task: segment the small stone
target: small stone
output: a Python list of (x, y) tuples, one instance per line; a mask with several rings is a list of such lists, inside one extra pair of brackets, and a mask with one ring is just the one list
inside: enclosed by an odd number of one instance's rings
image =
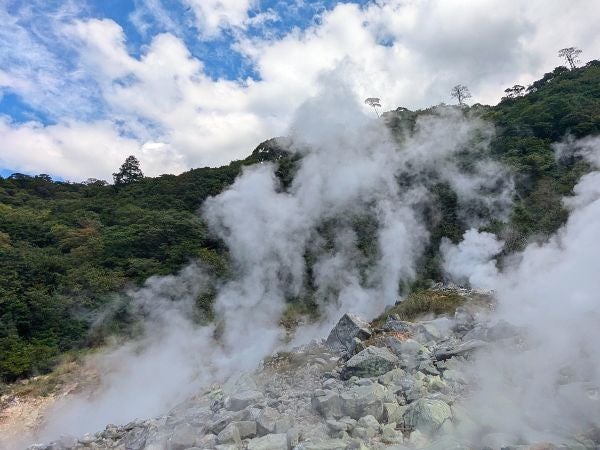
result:
[(353, 340), (352, 349), (353, 353), (358, 353), (364, 350), (366, 347), (363, 341), (362, 341), (356, 337)]
[(379, 426), (379, 422), (372, 415), (368, 415), (363, 417), (358, 420), (358, 426), (360, 426), (370, 428), (378, 428)]
[(349, 447), (346, 441), (339, 439), (332, 439), (328, 440), (313, 442), (309, 442), (303, 443), (303, 450), (345, 450)]
[(247, 450), (286, 450), (288, 447), (288, 439), (286, 434), (269, 434), (262, 437), (252, 439), (248, 441), (247, 446)]
[(341, 421), (330, 419), (326, 421), (326, 423), (329, 429), (333, 432), (338, 433), (343, 431), (347, 431), (349, 427), (347, 423)]
[(431, 361), (427, 360), (428, 361), (424, 361), (419, 365), (418, 369), (419, 371), (429, 375), (438, 375), (440, 374), (439, 370), (435, 367)]
[(323, 382), (323, 387), (326, 389), (333, 389), (337, 387), (339, 383), (338, 380), (331, 378), (329, 379), (328, 379)]
[(357, 426), (352, 431), (352, 437), (364, 440), (368, 440), (372, 438), (377, 435), (377, 431), (376, 429)]
[(383, 442), (390, 444), (403, 442), (403, 435), (395, 430), (395, 426), (396, 428), (396, 423), (392, 423), (387, 425), (383, 426), (381, 432), (382, 436), (381, 438)]
[(396, 423), (400, 423), (404, 422), (404, 415), (409, 407), (406, 405), (401, 405), (390, 414), (388, 418), (388, 422), (391, 423), (395, 422)]
[(398, 408), (399, 406), (397, 403), (393, 402), (385, 402), (383, 405), (384, 412), (383, 410), (382, 420), (387, 423), (394, 422), (396, 421), (394, 420), (390, 420), (390, 419)]
[(235, 422), (232, 422), (225, 427), (217, 436), (217, 440), (220, 444), (224, 444), (233, 443), (238, 444), (241, 442), (241, 438), (239, 430)]

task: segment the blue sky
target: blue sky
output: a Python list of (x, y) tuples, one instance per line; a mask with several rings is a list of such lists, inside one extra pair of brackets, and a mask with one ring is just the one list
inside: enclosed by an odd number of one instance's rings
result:
[[(8, 1), (7, 11), (19, 18), (19, 24), (32, 32), (31, 36), (35, 43), (45, 47), (52, 34), (41, 31), (49, 17), (64, 14), (78, 20), (94, 19), (110, 19), (120, 25), (126, 37), (127, 49), (131, 55), (139, 57), (155, 35), (171, 32), (183, 41), (192, 55), (205, 63), (204, 72), (213, 79), (242, 80), (249, 78), (260, 80), (260, 75), (249, 60), (233, 48), (237, 38), (237, 30), (225, 29), (215, 36), (201, 37), (202, 30), (195, 24), (190, 14), (189, 7), (177, 0), (164, 0), (160, 3), (167, 14), (169, 22), (156, 17), (151, 10), (144, 6), (144, 0), (91, 0), (71, 5), (67, 2), (54, 0), (40, 1)], [(274, 0), (265, 0), (252, 6), (248, 11), (248, 18), (253, 19), (264, 13), (273, 17), (266, 22), (248, 26), (243, 34), (254, 38), (279, 39), (294, 30), (303, 30), (319, 22), (321, 15), (341, 3), (368, 4), (367, 0), (340, 2), (332, 0), (294, 2)], [(53, 124), (56, 120), (55, 114), (40, 105), (32, 105), (17, 93), (8, 89), (0, 99), (0, 113), (9, 116), (15, 123), (35, 120), (45, 124)], [(53, 41), (52, 53), (69, 68), (73, 55), (68, 44), (57, 39)], [(102, 99), (91, 96), (87, 113), (91, 117), (101, 116), (103, 111)]]
[[(555, 2), (507, 0), (357, 0), (353, 1), (305, 0), (3, 0), (0, 8), (0, 176), (11, 172), (42, 173), (73, 180), (95, 177), (109, 179), (112, 172), (130, 154), (137, 155), (146, 174), (177, 173), (194, 167), (223, 164), (246, 155), (262, 140), (285, 133), (296, 110), (304, 101), (320, 91), (326, 74), (334, 74), (358, 100), (367, 96), (381, 96), (384, 110), (404, 106), (415, 108), (450, 101), (449, 89), (458, 82), (470, 86), (474, 102), (495, 103), (506, 87), (516, 83), (526, 84), (559, 64), (555, 50), (568, 45), (580, 46), (588, 60), (600, 51), (600, 44), (594, 20), (600, 7), (597, 2), (559, 0)], [(559, 37), (553, 30), (561, 28)]]

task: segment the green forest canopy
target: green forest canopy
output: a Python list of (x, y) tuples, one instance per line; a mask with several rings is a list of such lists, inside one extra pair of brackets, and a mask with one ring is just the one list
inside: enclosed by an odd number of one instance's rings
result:
[[(247, 158), (219, 168), (194, 169), (176, 176), (142, 177), (140, 172), (131, 179), (122, 178), (113, 186), (94, 179), (84, 183), (53, 182), (48, 175), (31, 176), (14, 174), (0, 182), (0, 379), (9, 381), (50, 370), (59, 355), (67, 351), (101, 345), (106, 335), (128, 331), (126, 287), (140, 284), (151, 275), (172, 274), (191, 260), (198, 260), (222, 277), (227, 275), (228, 268), (226, 248), (209, 234), (197, 211), (204, 199), (217, 194), (231, 184), (244, 166), (264, 161), (275, 161), (284, 186), (290, 183), (297, 158), (279, 147), (274, 139), (262, 144)], [(519, 249), (533, 236), (548, 236), (567, 219), (560, 198), (569, 194), (580, 176), (590, 168), (576, 157), (558, 163), (550, 145), (568, 135), (578, 138), (600, 132), (600, 61), (592, 61), (584, 67), (572, 70), (559, 67), (531, 85), (526, 91), (517, 89), (495, 106), (474, 105), (465, 112), (479, 114), (496, 125), (497, 131), (490, 150), (493, 156), (511, 167), (516, 175), (517, 186), (513, 213), (509, 224), (498, 224), (491, 229), (507, 241), (509, 250)], [(434, 188), (443, 218), (432, 233), (432, 243), (421, 263), (420, 281), (439, 278), (436, 255), (439, 240), (445, 235), (456, 242), (465, 228), (455, 217), (456, 196), (447, 186), (439, 185)], [(383, 115), (392, 132), (411, 126), (418, 116), (431, 110), (413, 112), (401, 108)], [(95, 314), (110, 304), (114, 315), (101, 329), (90, 329)], [(368, 223), (357, 223), (359, 233), (367, 248), (370, 237)], [(197, 299), (199, 308), (210, 317), (211, 297)]]

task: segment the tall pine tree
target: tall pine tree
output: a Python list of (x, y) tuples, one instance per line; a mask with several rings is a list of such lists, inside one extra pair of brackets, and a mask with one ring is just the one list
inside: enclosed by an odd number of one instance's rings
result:
[(140, 164), (136, 157), (132, 155), (130, 155), (121, 166), (118, 172), (113, 173), (114, 184), (117, 186), (129, 184), (136, 181), (140, 180), (144, 177), (143, 173), (140, 168)]

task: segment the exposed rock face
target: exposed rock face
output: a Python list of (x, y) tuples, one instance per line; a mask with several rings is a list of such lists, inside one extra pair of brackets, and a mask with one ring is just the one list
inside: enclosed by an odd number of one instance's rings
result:
[(329, 347), (335, 351), (342, 353), (352, 354), (357, 343), (356, 338), (361, 341), (370, 337), (371, 333), (368, 323), (353, 315), (349, 314), (344, 314), (330, 333), (325, 343)]
[[(365, 322), (351, 315), (343, 315), (324, 344), (312, 344), (281, 355), (276, 355), (256, 373), (238, 375), (184, 402), (163, 417), (118, 426), (108, 425), (104, 431), (77, 439), (63, 439), (52, 444), (32, 447), (41, 450), (93, 449), (146, 450), (309, 450), (392, 449), (401, 450), (420, 448), (435, 450), (482, 448), (482, 444), (494, 449), (499, 448), (529, 450), (534, 447), (512, 445), (517, 441), (510, 435), (485, 431), (475, 445), (461, 441), (455, 427), (474, 422), (459, 400), (468, 388), (463, 366), (474, 351), (483, 351), (497, 339), (509, 339), (514, 329), (505, 323), (491, 324), (478, 320), (472, 311), (461, 308), (455, 321), (440, 319), (412, 323), (390, 316), (382, 329), (372, 335)], [(596, 444), (587, 438), (576, 442), (568, 448), (596, 448)], [(367, 342), (374, 344), (359, 351)]]

